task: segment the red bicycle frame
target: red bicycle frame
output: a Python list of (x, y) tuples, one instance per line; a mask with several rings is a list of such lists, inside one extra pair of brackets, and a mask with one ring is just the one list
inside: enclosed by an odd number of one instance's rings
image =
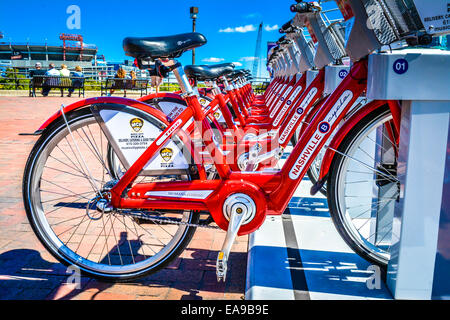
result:
[[(189, 138), (181, 129), (193, 116), (197, 124), (211, 137), (211, 127), (196, 96), (185, 97), (188, 107), (171, 124), (165, 119), (165, 115), (143, 103), (131, 99), (105, 97), (87, 99), (66, 107), (64, 113), (89, 105), (107, 103), (125, 104), (152, 114), (165, 122), (167, 127), (126, 172), (110, 192), (111, 204), (117, 208), (185, 210), (209, 211), (220, 228), (227, 230), (228, 221), (223, 214), (222, 208), (225, 200), (229, 195), (240, 192), (248, 195), (255, 201), (257, 212), (253, 220), (240, 228), (239, 235), (251, 233), (262, 224), (266, 215), (279, 215), (283, 213), (293, 194), (316, 156), (338, 124), (344, 117), (356, 100), (366, 90), (367, 59), (354, 64), (349, 74), (332, 94), (323, 102), (322, 106), (306, 129), (281, 170), (277, 172), (235, 172), (224, 160), (224, 155), (211, 138), (204, 141), (221, 179), (207, 180), (203, 170), (201, 160), (195, 157), (200, 174), (198, 180), (177, 182), (139, 183), (133, 186), (132, 184), (145, 165), (164, 145), (175, 133), (183, 141), (186, 147), (191, 148), (191, 154), (197, 154)], [(398, 102), (388, 102), (393, 108), (393, 130), (398, 132), (399, 124)], [(41, 131), (62, 115), (58, 112), (41, 126)], [(380, 101), (369, 106), (373, 108), (382, 105)], [(334, 138), (344, 136), (339, 131)], [(344, 128), (351, 127), (351, 122)], [(393, 134), (398, 137), (397, 132)]]
[[(120, 180), (111, 190), (111, 202), (114, 207), (121, 208), (171, 209), (202, 210), (208, 210), (217, 224), (223, 229), (227, 228), (228, 223), (221, 210), (223, 203), (227, 196), (237, 192), (251, 193), (252, 198), (256, 200), (258, 215), (249, 223), (241, 227), (240, 234), (248, 233), (257, 229), (264, 220), (266, 214), (279, 215), (283, 212), (310, 165), (328, 138), (356, 100), (366, 90), (367, 64), (367, 59), (355, 64), (349, 74), (341, 83), (335, 91), (324, 103), (317, 115), (308, 126), (305, 132), (287, 160), (281, 171), (276, 173), (258, 172), (233, 172), (228, 164), (222, 162), (222, 153), (215, 145), (212, 140), (205, 142), (215, 164), (220, 180), (197, 180), (184, 182), (144, 183), (128, 188), (133, 182), (145, 165), (160, 148), (192, 117), (196, 120), (197, 124), (201, 123), (203, 129), (207, 132), (212, 130), (209, 123), (205, 118), (200, 104), (196, 96), (185, 97), (189, 107), (162, 132), (159, 136), (127, 171)], [(182, 195), (187, 191), (203, 191), (207, 196), (197, 199), (187, 198)], [(158, 195), (158, 191), (170, 191), (174, 195)]]

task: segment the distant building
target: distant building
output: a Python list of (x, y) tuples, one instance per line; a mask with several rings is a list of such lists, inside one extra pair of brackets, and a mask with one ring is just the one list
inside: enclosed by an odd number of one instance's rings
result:
[[(0, 65), (21, 69), (27, 69), (34, 68), (35, 63), (40, 62), (44, 69), (50, 63), (55, 63), (57, 66), (63, 63), (67, 65), (69, 69), (73, 69), (78, 65), (84, 68), (91, 67), (96, 64), (97, 53), (98, 49), (95, 45), (87, 45), (79, 41), (68, 46), (64, 40), (63, 46), (59, 46), (43, 44), (37, 44), (5, 42), (0, 42)], [(61, 35), (60, 38), (66, 35)], [(81, 39), (83, 37), (77, 36)]]
[(41, 63), (43, 69), (46, 69), (50, 63), (54, 63), (59, 70), (61, 64), (67, 65), (68, 69), (72, 70), (77, 66), (81, 66), (86, 77), (96, 80), (104, 80), (105, 78), (114, 76), (115, 72), (122, 66), (128, 74), (131, 70), (135, 71), (138, 78), (144, 78), (148, 77), (148, 72), (144, 70), (140, 70), (134, 66), (134, 60), (126, 60), (122, 62), (108, 62), (102, 54), (98, 54), (98, 50), (96, 46), (83, 43), (83, 38), (81, 35), (61, 34), (58, 38), (63, 41), (63, 45), (59, 46), (43, 44), (37, 44), (6, 42), (0, 41), (0, 75), (4, 75), (6, 68), (14, 68), (19, 69), (19, 74), (28, 75), (29, 70), (34, 69), (37, 62)]

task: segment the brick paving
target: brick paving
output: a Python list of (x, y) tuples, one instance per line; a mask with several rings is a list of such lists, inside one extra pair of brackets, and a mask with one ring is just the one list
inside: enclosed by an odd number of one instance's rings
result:
[(217, 283), (215, 272), (215, 260), (224, 238), (225, 232), (206, 229), (198, 229), (186, 251), (168, 267), (155, 274), (130, 283), (111, 283), (83, 277), (80, 290), (67, 283), (68, 276), (66, 267), (59, 263), (43, 248), (29, 226), (23, 206), (21, 189), (23, 170), (29, 153), (38, 138), (31, 136), (18, 136), (24, 132), (33, 132), (52, 114), (58, 109), (61, 103), (67, 104), (77, 101), (78, 98), (36, 97), (0, 97), (0, 299), (151, 299), (155, 300), (168, 299), (174, 300), (187, 299), (242, 299), (245, 291), (245, 280), (248, 237), (239, 237), (233, 247), (226, 283)]

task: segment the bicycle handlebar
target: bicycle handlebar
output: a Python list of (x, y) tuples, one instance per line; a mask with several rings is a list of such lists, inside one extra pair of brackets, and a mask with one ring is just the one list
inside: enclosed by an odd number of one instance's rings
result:
[(309, 3), (295, 0), (299, 3), (290, 6), (292, 7), (290, 7), (291, 12), (298, 13), (310, 13), (314, 12), (318, 10), (320, 11), (321, 9), (320, 5), (316, 2)]

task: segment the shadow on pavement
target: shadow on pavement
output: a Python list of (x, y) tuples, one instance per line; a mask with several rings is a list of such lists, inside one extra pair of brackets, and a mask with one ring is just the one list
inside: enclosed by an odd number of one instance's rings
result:
[[(227, 283), (217, 283), (215, 276), (215, 258), (218, 252), (204, 249), (186, 248), (190, 258), (179, 257), (166, 268), (146, 277), (128, 282), (118, 284), (121, 289), (114, 289), (117, 283), (102, 281), (81, 275), (81, 289), (76, 289), (74, 284), (65, 284), (72, 272), (68, 272), (66, 267), (60, 263), (50, 262), (42, 258), (39, 251), (27, 249), (18, 249), (0, 253), (0, 300), (32, 300), (55, 299), (61, 300), (76, 299), (103, 299), (102, 293), (109, 293), (123, 295), (129, 295), (133, 298), (137, 295), (148, 296), (155, 299), (166, 299), (167, 293), (159, 296), (154, 290), (161, 292), (161, 288), (177, 289), (181, 292), (176, 299), (189, 300), (202, 300), (204, 295), (210, 293), (244, 293), (245, 289), (245, 267), (248, 253), (231, 253)], [(101, 262), (105, 263), (120, 264), (120, 260), (131, 259), (139, 257), (140, 241), (136, 240), (128, 241), (126, 232), (121, 232), (119, 243), (105, 254)], [(122, 288), (126, 288), (126, 292), (123, 292)]]

